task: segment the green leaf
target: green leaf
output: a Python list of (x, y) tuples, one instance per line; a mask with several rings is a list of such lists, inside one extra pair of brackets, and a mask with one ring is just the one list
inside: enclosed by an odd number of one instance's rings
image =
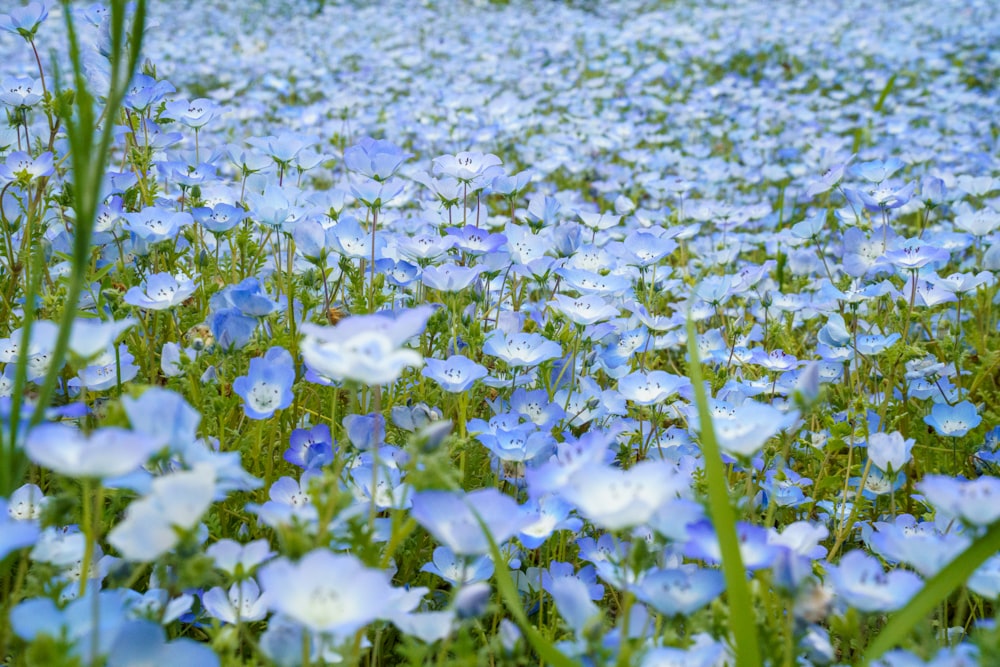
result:
[(757, 667), (761, 665), (761, 657), (753, 611), (753, 606), (740, 551), (735, 518), (729, 499), (728, 486), (705, 391), (697, 347), (694, 322), (689, 313), (687, 320), (687, 341), (689, 357), (689, 377), (693, 385), (700, 423), (700, 438), (703, 455), (710, 514), (716, 533), (722, 557), (722, 566), (730, 609), (734, 612), (729, 615), (730, 630), (735, 640), (736, 666), (741, 667)]
[(905, 607), (890, 616), (889, 621), (868, 647), (862, 659), (862, 665), (867, 665), (892, 648), (902, 643), (917, 624), (924, 620), (931, 611), (966, 581), (971, 573), (1000, 550), (1000, 521), (991, 525), (984, 534), (935, 575), (928, 580), (923, 587), (910, 601)]
[(492, 558), (495, 564), (494, 576), (500, 596), (507, 607), (511, 615), (541, 659), (548, 664), (557, 667), (578, 667), (578, 663), (559, 652), (550, 642), (546, 640), (528, 620), (522, 607), (521, 601), (514, 583), (506, 567), (506, 562), (490, 532), (486, 524), (473, 508), (473, 513), (489, 544)]

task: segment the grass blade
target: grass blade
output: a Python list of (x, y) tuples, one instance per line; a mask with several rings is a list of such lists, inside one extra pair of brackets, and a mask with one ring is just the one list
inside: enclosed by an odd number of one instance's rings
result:
[(752, 615), (753, 606), (740, 551), (735, 518), (729, 499), (728, 486), (704, 387), (697, 347), (695, 325), (689, 314), (687, 321), (687, 342), (689, 357), (689, 377), (693, 385), (700, 426), (700, 437), (708, 489), (709, 511), (716, 533), (722, 556), (722, 568), (725, 579), (730, 611), (729, 624), (735, 643), (736, 666), (741, 667), (756, 667), (762, 664), (755, 622)]

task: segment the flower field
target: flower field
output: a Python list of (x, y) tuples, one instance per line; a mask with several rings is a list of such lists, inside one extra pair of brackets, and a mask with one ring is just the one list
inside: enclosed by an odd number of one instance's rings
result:
[(1000, 665), (1000, 195), (1000, 7), (986, 0), (882, 3), (486, 0), (247, 0), (62, 2), (11, 0), (0, 20), (0, 358), (0, 657), (7, 666), (630, 665), (661, 666)]

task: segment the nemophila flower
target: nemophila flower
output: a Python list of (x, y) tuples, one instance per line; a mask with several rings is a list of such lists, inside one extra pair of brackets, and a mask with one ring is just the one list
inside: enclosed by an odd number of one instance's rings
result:
[(28, 76), (6, 76), (0, 85), (0, 101), (15, 108), (30, 107), (41, 101), (43, 91), (40, 79), (35, 79)]
[(164, 310), (172, 308), (181, 304), (192, 295), (197, 288), (193, 280), (182, 274), (157, 273), (149, 276), (138, 286), (131, 287), (122, 298), (124, 302), (145, 310)]
[[(160, 367), (162, 372), (165, 377), (178, 377), (184, 374), (181, 365), (184, 362), (192, 362), (198, 358), (199, 350), (193, 347), (183, 348), (177, 343), (165, 342), (161, 351), (161, 362)], [(206, 381), (205, 376), (202, 376), (202, 382)]]
[[(768, 404), (750, 400), (736, 406), (728, 406), (720, 402), (716, 403), (712, 423), (719, 446), (723, 451), (732, 455), (748, 458), (757, 453), (769, 439), (781, 431), (792, 427), (798, 421), (798, 414), (795, 410), (786, 413)], [(699, 431), (703, 428), (693, 410), (688, 418), (692, 421), (692, 428)]]
[(210, 303), (213, 309), (228, 306), (235, 307), (243, 314), (250, 317), (266, 317), (280, 308), (279, 304), (268, 296), (258, 278), (250, 277), (235, 285), (229, 285), (220, 292), (212, 296)]
[(557, 608), (571, 630), (578, 636), (584, 635), (590, 627), (600, 625), (602, 614), (600, 609), (590, 598), (587, 585), (578, 579), (571, 577), (561, 577), (552, 581), (549, 592), (552, 596)]
[(315, 549), (295, 563), (285, 558), (275, 560), (260, 569), (258, 578), (271, 610), (289, 617), (311, 631), (329, 633), (344, 638), (372, 622), (389, 614), (396, 594), (390, 583), (387, 573), (365, 567), (355, 556), (348, 554), (335, 554), (326, 549)]
[(978, 237), (985, 237), (991, 234), (1000, 227), (1000, 212), (990, 207), (973, 208), (966, 202), (959, 202), (955, 207), (955, 216), (954, 221), (956, 228)]
[(232, 386), (234, 392), (244, 400), (244, 410), (246, 415), (252, 419), (268, 419), (278, 410), (282, 410), (290, 406), (294, 397), (292, 389), (295, 379), (294, 361), (288, 351), (280, 347), (273, 347), (268, 350), (264, 357), (253, 358), (250, 362), (248, 374), (235, 379)]
[(257, 318), (243, 314), (237, 307), (224, 307), (217, 309), (213, 308), (208, 320), (208, 325), (212, 336), (221, 349), (228, 351), (245, 347), (251, 340), (258, 325)]
[[(48, 499), (37, 485), (29, 483), (21, 486), (13, 492), (7, 502), (6, 512), (11, 519), (22, 521), (32, 521), (40, 518), (42, 510), (48, 501)], [(3, 519), (3, 512), (0, 512), (0, 519)]]
[(214, 234), (223, 234), (234, 228), (250, 215), (246, 210), (238, 206), (224, 203), (218, 203), (211, 207), (197, 207), (192, 210), (192, 214), (195, 221)]
[(588, 465), (570, 475), (563, 488), (555, 490), (560, 497), (576, 506), (580, 514), (599, 527), (615, 530), (645, 523), (667, 499), (683, 494), (690, 485), (688, 472), (670, 463), (662, 461), (644, 461), (626, 470), (597, 464)]
[(389, 141), (372, 139), (371, 137), (364, 137), (358, 143), (347, 148), (344, 152), (344, 164), (347, 169), (358, 174), (377, 181), (384, 181), (393, 176), (402, 165), (412, 154), (406, 153), (398, 146)]
[(845, 162), (832, 165), (824, 172), (819, 181), (815, 181), (806, 188), (806, 196), (810, 198), (814, 197), (819, 194), (827, 192), (837, 185), (842, 180), (846, 168), (853, 159), (853, 156)]
[(476, 381), (488, 375), (488, 369), (462, 355), (453, 355), (444, 361), (428, 357), (424, 361), (425, 365), (421, 372), (425, 376), (435, 381), (446, 391), (450, 393), (461, 393), (467, 391), (474, 385)]
[(357, 449), (364, 451), (370, 451), (384, 444), (386, 431), (386, 424), (384, 416), (380, 413), (372, 413), (370, 414), (351, 414), (344, 417), (342, 423), (348, 439)]
[(319, 424), (310, 429), (297, 428), (291, 434), (289, 448), (285, 451), (283, 458), (290, 463), (304, 469), (319, 468), (333, 461), (334, 457), (333, 442), (329, 426), (325, 424)]
[(896, 570), (885, 572), (880, 562), (859, 549), (847, 552), (836, 565), (827, 565), (826, 580), (832, 587), (837, 597), (845, 604), (864, 612), (880, 612), (893, 611), (901, 608), (922, 588), (923, 582), (917, 574), (903, 570)]
[(489, 544), (479, 523), (480, 518), (496, 544), (501, 544), (516, 534), (531, 520), (513, 499), (492, 488), (486, 488), (466, 493), (439, 491), (427, 491), (416, 493), (412, 500), (411, 516), (440, 542), (451, 549), (455, 554), (473, 556), (489, 553)]
[(0, 165), (0, 182), (18, 182), (22, 184), (26, 184), (36, 179), (49, 176), (54, 173), (53, 153), (45, 152), (34, 158), (24, 151), (14, 151), (7, 156), (5, 162)]
[(172, 211), (156, 206), (151, 206), (134, 213), (125, 213), (126, 221), (123, 225), (124, 229), (134, 234), (136, 239), (147, 245), (168, 241), (175, 241), (182, 228), (194, 222), (191, 214), (185, 211)]
[(460, 586), (466, 584), (487, 581), (494, 573), (494, 564), (491, 558), (487, 555), (475, 557), (460, 556), (444, 545), (434, 548), (431, 562), (425, 564), (420, 568), (420, 572), (427, 572), (440, 577), (453, 586)]
[(417, 234), (413, 236), (403, 236), (397, 239), (396, 244), (400, 253), (407, 258), (418, 261), (433, 260), (447, 253), (449, 249), (453, 247), (455, 241), (453, 237), (441, 236), (434, 234)]
[(452, 241), (452, 246), (465, 253), (473, 255), (480, 255), (497, 252), (506, 244), (507, 240), (503, 234), (491, 233), (471, 225), (463, 227), (446, 227), (447, 234), (446, 238)]
[(350, 477), (355, 497), (363, 503), (373, 503), (378, 510), (397, 509), (406, 509), (410, 507), (413, 490), (411, 485), (402, 481), (403, 474), (399, 467), (379, 464), (372, 460), (353, 467), (350, 472)]
[(487, 432), (477, 434), (476, 438), (492, 453), (501, 461), (514, 462), (531, 461), (551, 450), (553, 442), (551, 434), (545, 431), (538, 430), (534, 423), (514, 425), (508, 428), (498, 426)]
[(924, 422), (933, 428), (938, 435), (948, 437), (962, 437), (981, 423), (982, 419), (975, 405), (966, 400), (954, 405), (942, 403), (937, 403), (933, 406), (930, 414), (924, 417)]
[(724, 642), (714, 640), (705, 633), (698, 633), (693, 637), (694, 643), (688, 648), (669, 647), (651, 648), (644, 653), (640, 667), (712, 667), (729, 662), (732, 658), (731, 651)]
[(17, 6), (7, 14), (0, 14), (0, 29), (20, 36), (29, 41), (33, 40), (40, 25), (48, 17), (48, 2), (33, 2), (23, 6)]
[[(780, 547), (770, 542), (770, 536), (767, 529), (744, 522), (739, 522), (736, 528), (744, 567), (748, 570), (753, 571), (771, 566), (778, 554)], [(690, 558), (701, 560), (709, 563), (718, 564), (722, 562), (722, 553), (714, 527), (707, 520), (687, 527), (688, 540), (684, 546), (684, 555)]]
[(486, 613), (492, 594), (492, 588), (486, 582), (478, 582), (461, 587), (455, 594), (451, 607), (459, 620), (465, 620), (479, 618)]
[(165, 106), (165, 115), (190, 127), (196, 129), (203, 127), (220, 113), (221, 107), (217, 102), (204, 98), (199, 98), (189, 101), (181, 99), (167, 102)]
[(240, 579), (251, 573), (260, 565), (270, 559), (275, 555), (266, 540), (262, 539), (243, 544), (231, 539), (225, 538), (211, 545), (205, 550), (205, 554), (213, 559), (216, 568), (235, 578)]
[(131, 561), (150, 562), (172, 549), (180, 542), (180, 533), (193, 530), (202, 516), (212, 503), (216, 493), (216, 479), (214, 471), (210, 465), (200, 464), (190, 471), (173, 472), (153, 480), (151, 493), (131, 503), (127, 508), (125, 518), (112, 529), (108, 536), (108, 541), (126, 559)]
[(976, 526), (987, 526), (1000, 519), (1000, 504), (996, 501), (1000, 496), (1000, 478), (989, 476), (983, 476), (973, 480), (966, 480), (932, 474), (926, 476), (917, 486), (927, 501), (936, 508)]
[(61, 610), (51, 598), (32, 598), (22, 601), (10, 610), (10, 626), (14, 633), (23, 640), (31, 642), (40, 637), (63, 638), (70, 644), (69, 654), (85, 665), (92, 664), (91, 658), (96, 647), (96, 657), (107, 655), (127, 618), (126, 593), (121, 589), (100, 592), (95, 586), (87, 589), (86, 594), (71, 601)]
[(687, 378), (671, 374), (664, 371), (651, 371), (647, 373), (639, 371), (625, 376), (618, 379), (618, 390), (625, 399), (637, 405), (648, 406), (662, 403), (675, 394), (682, 393), (687, 394), (691, 389), (691, 383)]
[(157, 80), (145, 74), (135, 73), (123, 101), (123, 105), (136, 111), (142, 112), (146, 110), (152, 105), (162, 101), (166, 95), (175, 92), (175, 87), (167, 80)]
[(518, 539), (526, 549), (535, 549), (539, 547), (555, 532), (560, 530), (579, 531), (583, 523), (578, 517), (570, 517), (573, 508), (569, 503), (554, 495), (548, 495), (538, 499), (530, 500), (523, 506), (522, 511), (533, 521), (524, 526), (518, 534)]
[(491, 180), (502, 173), (502, 160), (495, 155), (476, 152), (460, 152), (455, 155), (444, 155), (437, 157), (432, 160), (434, 175), (442, 175), (450, 177), (464, 183), (474, 184), (476, 188), (485, 186)]
[(899, 208), (908, 203), (916, 189), (917, 181), (911, 181), (902, 186), (888, 182), (883, 182), (871, 187), (853, 188), (845, 188), (844, 193), (850, 203), (863, 206), (868, 211), (874, 212)]
[[(122, 625), (108, 652), (107, 667), (142, 667), (146, 665), (187, 664), (208, 667), (217, 667), (220, 663), (218, 657), (210, 646), (192, 639), (184, 638), (167, 641), (165, 629), (159, 624), (146, 620), (132, 620)], [(80, 643), (86, 644), (85, 637)]]
[(74, 320), (70, 336), (69, 346), (72, 353), (78, 357), (86, 360), (106, 351), (124, 332), (136, 324), (137, 320), (130, 317), (119, 320), (104, 321), (79, 317)]
[(483, 269), (478, 266), (470, 267), (460, 266), (453, 263), (447, 263), (436, 265), (431, 265), (423, 268), (421, 274), (421, 281), (428, 287), (444, 292), (457, 292), (468, 288), (470, 284), (478, 278)]
[(62, 424), (50, 423), (37, 426), (29, 432), (25, 445), (26, 454), (35, 463), (61, 474), (75, 478), (102, 478), (119, 476), (133, 471), (148, 460), (151, 455), (166, 444), (163, 440), (116, 427), (101, 428), (87, 435), (72, 427)]
[(140, 368), (133, 363), (136, 359), (129, 351), (126, 345), (123, 343), (118, 346), (117, 353), (113, 346), (107, 348), (100, 354), (90, 359), (90, 364), (78, 371), (77, 377), (72, 378), (66, 383), (70, 388), (77, 389), (82, 388), (94, 391), (105, 391), (121, 383), (128, 382), (135, 378)]
[(898, 269), (912, 271), (945, 262), (949, 259), (950, 255), (948, 250), (926, 242), (918, 238), (911, 238), (902, 241), (894, 247), (886, 251), (884, 255), (886, 260)]
[(32, 546), (40, 536), (40, 529), (35, 517), (21, 518), (15, 515), (16, 502), (13, 494), (10, 500), (15, 502), (14, 507), (8, 499), (0, 498), (0, 563), (13, 551)]
[(552, 341), (537, 333), (516, 333), (509, 336), (501, 330), (495, 330), (486, 340), (483, 346), (483, 352), (488, 355), (497, 357), (509, 365), (515, 367), (535, 366), (543, 362), (562, 356), (562, 350), (558, 343)]
[(141, 595), (130, 590), (127, 594), (130, 598), (127, 603), (130, 617), (134, 619), (139, 618), (156, 618), (164, 625), (171, 623), (190, 613), (195, 599), (193, 595), (184, 593), (172, 598), (170, 591), (158, 587), (155, 574), (150, 577), (150, 587)]
[(317, 469), (309, 469), (302, 473), (298, 481), (291, 477), (283, 476), (273, 483), (268, 491), (269, 501), (261, 505), (248, 504), (247, 510), (257, 514), (261, 522), (272, 527), (306, 524), (307, 527), (312, 527), (318, 516), (317, 508), (313, 505), (309, 489), (312, 480), (322, 474)]
[(996, 555), (986, 560), (972, 575), (966, 583), (970, 590), (989, 599), (995, 599), (1000, 596), (1000, 557)]
[(288, 186), (283, 187), (277, 183), (271, 182), (266, 185), (262, 192), (250, 192), (247, 196), (251, 217), (262, 226), (274, 232), (293, 232), (294, 223), (300, 216), (300, 212), (294, 201), (295, 197), (292, 188)]
[(893, 563), (904, 563), (926, 577), (932, 576), (968, 546), (971, 540), (965, 533), (945, 532), (933, 521), (918, 521), (911, 515), (905, 514), (896, 517), (893, 522), (885, 521), (874, 522), (870, 528), (865, 528), (862, 533), (866, 543), (872, 551), (887, 561)]
[(619, 310), (617, 306), (605, 298), (597, 294), (572, 297), (558, 293), (550, 303), (553, 307), (574, 323), (580, 326), (584, 326), (608, 320), (618, 316)]
[(892, 157), (887, 160), (874, 160), (856, 165), (851, 169), (855, 174), (872, 183), (879, 183), (890, 177), (902, 168), (904, 165), (903, 161), (896, 157)]
[(232, 585), (227, 592), (222, 587), (215, 587), (205, 592), (202, 596), (202, 605), (209, 616), (225, 623), (235, 624), (239, 622), (249, 622), (261, 620), (268, 614), (268, 596), (261, 594), (259, 586), (253, 578), (248, 578)]
[(982, 271), (977, 274), (970, 273), (953, 273), (943, 277), (935, 275), (929, 277), (930, 281), (942, 288), (959, 295), (963, 295), (980, 287), (990, 286), (994, 283), (994, 278), (993, 274), (987, 271)]
[(659, 569), (643, 574), (633, 590), (638, 598), (666, 616), (690, 615), (722, 594), (725, 589), (725, 582), (721, 572), (690, 565), (675, 569)]
[(355, 380), (369, 385), (386, 384), (396, 381), (406, 367), (420, 367), (423, 362), (422, 356), (414, 350), (403, 347), (404, 343), (422, 332), (434, 308), (429, 305), (394, 313), (384, 313), (346, 318), (334, 327), (324, 327), (308, 324), (302, 326), (304, 336), (300, 348), (306, 364), (317, 375), (334, 381)]
[(874, 465), (883, 471), (900, 471), (911, 458), (911, 450), (916, 441), (912, 438), (904, 439), (901, 433), (897, 431), (888, 434), (884, 433), (875, 433), (870, 436), (867, 449), (868, 455)]
[(394, 199), (400, 196), (405, 188), (405, 183), (400, 179), (394, 178), (386, 181), (364, 180), (350, 185), (350, 193), (367, 208), (373, 210), (380, 209)]
[(555, 272), (563, 281), (565, 285), (574, 290), (584, 293), (602, 294), (609, 296), (618, 296), (630, 291), (632, 287), (632, 283), (630, 279), (622, 275), (610, 274), (602, 274), (585, 270), (569, 268), (560, 268)]

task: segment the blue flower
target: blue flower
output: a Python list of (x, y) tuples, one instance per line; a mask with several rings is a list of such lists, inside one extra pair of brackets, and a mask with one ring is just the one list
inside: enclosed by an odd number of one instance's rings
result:
[[(50, 598), (31, 598), (20, 603), (10, 610), (10, 625), (17, 636), (29, 642), (43, 636), (56, 638), (64, 637), (71, 645), (70, 655), (79, 657), (83, 665), (91, 665), (92, 648), (96, 646), (96, 657), (108, 654), (126, 620), (125, 595), (123, 590), (97, 591), (96, 587), (88, 589), (85, 595), (72, 601), (63, 609), (59, 609)], [(95, 615), (101, 622), (94, 623)]]
[(196, 286), (193, 280), (181, 274), (175, 276), (168, 273), (158, 273), (149, 276), (140, 286), (131, 287), (122, 298), (124, 302), (139, 308), (149, 310), (165, 310), (180, 305), (194, 293)]
[(952, 516), (958, 517), (976, 526), (987, 526), (1000, 519), (1000, 478), (985, 476), (972, 480), (963, 480), (941, 475), (926, 475), (917, 486), (930, 504)]
[(133, 363), (135, 359), (124, 343), (119, 345), (117, 356), (113, 347), (109, 346), (103, 353), (92, 359), (90, 365), (79, 370), (77, 377), (70, 379), (67, 384), (72, 388), (85, 388), (92, 391), (104, 391), (116, 386), (119, 382), (124, 383), (133, 380), (138, 373), (139, 367)]
[(919, 576), (911, 572), (900, 570), (896, 570), (886, 573), (879, 561), (860, 550), (853, 550), (844, 555), (839, 564), (827, 566), (827, 579), (840, 599), (848, 605), (864, 612), (878, 612), (893, 611), (903, 607), (924, 585)]
[[(8, 503), (8, 499), (0, 498), (0, 563), (12, 552), (33, 545), (40, 535), (40, 529), (34, 518), (20, 520), (14, 516), (13, 510)], [(15, 500), (13, 495), (10, 500)]]
[(553, 598), (560, 613), (574, 634), (578, 636), (583, 636), (591, 625), (599, 625), (602, 614), (600, 609), (590, 598), (587, 585), (582, 581), (573, 577), (560, 577), (552, 581), (549, 591)]
[(227, 591), (220, 587), (215, 587), (204, 593), (202, 597), (202, 603), (208, 615), (225, 623), (235, 624), (239, 622), (257, 621), (263, 619), (268, 613), (268, 597), (261, 594), (259, 586), (253, 577), (233, 584)]
[(899, 431), (891, 433), (875, 433), (870, 436), (868, 446), (868, 456), (879, 469), (886, 472), (893, 471), (900, 471), (911, 458), (911, 450), (915, 442), (914, 438), (904, 439)]
[(517, 333), (507, 336), (502, 330), (497, 330), (484, 342), (483, 353), (499, 358), (509, 365), (515, 367), (533, 366), (561, 356), (562, 350), (558, 343), (547, 339), (539, 333)]
[(216, 492), (216, 474), (210, 465), (198, 464), (193, 470), (176, 472), (157, 478), (152, 483), (152, 492), (128, 505), (125, 518), (112, 529), (108, 536), (108, 542), (114, 546), (126, 560), (141, 562), (151, 562), (172, 549), (179, 543), (181, 533), (193, 530), (214, 499)]
[(678, 569), (659, 569), (643, 574), (635, 587), (636, 596), (666, 616), (689, 615), (720, 595), (725, 589), (724, 577), (720, 571), (699, 568), (689, 564)]
[(142, 620), (133, 620), (122, 625), (108, 653), (107, 667), (143, 667), (147, 665), (197, 665), (201, 667), (217, 667), (220, 663), (218, 657), (210, 646), (188, 638), (181, 638), (167, 642), (164, 628), (150, 621)]
[(423, 565), (419, 571), (430, 573), (440, 577), (452, 585), (457, 586), (465, 584), (486, 581), (494, 574), (494, 564), (490, 557), (485, 555), (473, 558), (458, 555), (446, 546), (435, 547), (432, 557), (432, 561)]
[(251, 359), (247, 375), (236, 378), (233, 383), (233, 391), (243, 399), (245, 414), (252, 419), (268, 419), (278, 410), (284, 409), (290, 406), (294, 397), (292, 389), (295, 379), (294, 363), (290, 353), (282, 347), (274, 347), (269, 349), (263, 358)]
[(8, 14), (0, 14), (0, 29), (14, 34), (18, 34), (28, 41), (33, 39), (40, 25), (48, 17), (48, 4), (44, 2), (31, 2), (24, 6), (16, 7)]
[(263, 539), (256, 540), (245, 544), (241, 544), (231, 539), (222, 539), (208, 547), (204, 552), (214, 560), (216, 568), (238, 579), (245, 577), (260, 565), (274, 556), (267, 541)]
[(358, 558), (350, 554), (336, 555), (325, 549), (317, 549), (308, 553), (296, 564), (283, 557), (260, 568), (258, 578), (271, 610), (285, 615), (311, 631), (329, 633), (344, 638), (390, 613), (395, 596), (387, 573), (365, 567)]
[(949, 437), (960, 437), (965, 435), (972, 429), (977, 427), (983, 421), (974, 404), (966, 400), (954, 405), (939, 403), (933, 406), (930, 414), (924, 417), (924, 422), (933, 427), (938, 435)]
[(411, 155), (389, 141), (381, 140), (376, 140), (370, 137), (364, 137), (358, 143), (347, 148), (344, 153), (344, 165), (351, 171), (379, 182), (389, 179)]
[(308, 324), (302, 326), (304, 338), (301, 344), (303, 358), (310, 370), (320, 376), (334, 381), (355, 380), (370, 385), (382, 385), (394, 382), (406, 367), (420, 367), (423, 362), (422, 356), (414, 350), (402, 347), (405, 342), (422, 331), (433, 311), (433, 307), (424, 306), (401, 311), (397, 314), (381, 313), (347, 318), (334, 327), (324, 327)]
[(290, 445), (284, 454), (284, 459), (290, 463), (304, 469), (319, 468), (333, 461), (334, 457), (333, 442), (329, 426), (325, 424), (320, 424), (310, 429), (294, 429), (290, 437)]
[(30, 431), (25, 447), (28, 457), (35, 463), (67, 476), (77, 478), (100, 478), (120, 476), (133, 471), (166, 443), (161, 439), (115, 427), (108, 427), (96, 430), (88, 436), (70, 426), (52, 423), (39, 426)]
[(489, 552), (489, 545), (476, 517), (480, 517), (496, 543), (500, 544), (519, 532), (530, 520), (513, 499), (492, 488), (476, 490), (467, 494), (439, 491), (426, 491), (415, 494), (412, 500), (411, 516), (440, 542), (449, 547), (456, 555), (481, 555)]
[(468, 391), (478, 380), (488, 375), (488, 370), (483, 366), (474, 362), (463, 355), (454, 355), (443, 361), (431, 358), (425, 358), (425, 366), (422, 370), (422, 375), (435, 381), (446, 391), (452, 393), (460, 393)]

